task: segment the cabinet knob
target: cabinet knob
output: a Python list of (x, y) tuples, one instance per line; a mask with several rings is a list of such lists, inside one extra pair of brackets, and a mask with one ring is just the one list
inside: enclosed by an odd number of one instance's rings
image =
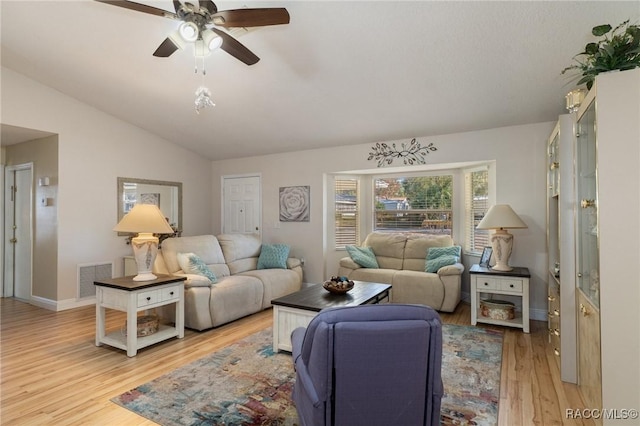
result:
[(560, 356), (560, 352), (559, 349), (555, 348), (554, 349), (554, 355), (559, 356)]
[(556, 300), (557, 299), (553, 296), (548, 296), (548, 301), (551, 301), (552, 302)]
[(146, 300), (149, 301), (151, 300), (151, 297), (147, 297)]
[(484, 282), (484, 285), (486, 286), (490, 285), (486, 282)]
[(174, 294), (174, 292), (172, 291), (169, 293), (172, 297)]
[(585, 305), (581, 304), (580, 305), (580, 311), (585, 317), (590, 315), (591, 313)]
[(584, 199), (580, 201), (581, 208), (586, 209), (586, 208), (595, 207), (595, 200), (591, 199)]
[(515, 286), (512, 284), (509, 285), (511, 289), (512, 288)]

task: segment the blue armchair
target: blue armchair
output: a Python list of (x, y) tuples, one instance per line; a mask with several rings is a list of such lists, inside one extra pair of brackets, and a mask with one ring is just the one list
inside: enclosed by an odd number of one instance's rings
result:
[(319, 313), (306, 328), (296, 328), (292, 334), (292, 355), (297, 376), (292, 395), (302, 426), (333, 425), (337, 426), (374, 425), (439, 425), (443, 387), (441, 376), (442, 346), (442, 327), (439, 315), (431, 308), (421, 305), (381, 304), (327, 309)]

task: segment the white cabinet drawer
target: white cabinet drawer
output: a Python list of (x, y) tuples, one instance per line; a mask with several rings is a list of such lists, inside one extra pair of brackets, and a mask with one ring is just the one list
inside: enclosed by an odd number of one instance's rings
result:
[(149, 290), (151, 291), (142, 292), (137, 295), (137, 306), (142, 307), (154, 304), (160, 301), (161, 294), (161, 290)]
[(506, 291), (510, 291), (522, 293), (523, 288), (523, 284), (522, 280), (514, 279), (510, 279), (506, 280), (500, 280), (500, 289)]
[(479, 277), (477, 279), (477, 291), (490, 290), (496, 290), (500, 289), (499, 283), (495, 278)]
[(179, 286), (174, 286), (162, 289), (161, 290), (161, 301), (176, 300), (180, 299), (179, 298)]

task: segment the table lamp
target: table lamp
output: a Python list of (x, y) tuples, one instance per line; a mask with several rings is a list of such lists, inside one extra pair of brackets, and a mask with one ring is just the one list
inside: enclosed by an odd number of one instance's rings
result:
[(477, 226), (477, 229), (494, 229), (495, 231), (490, 238), (491, 243), (496, 261), (496, 265), (491, 268), (498, 271), (510, 271), (514, 269), (507, 264), (512, 251), (513, 241), (513, 235), (508, 232), (507, 229), (527, 228), (527, 226), (513, 210), (508, 204), (499, 204), (491, 207), (484, 217)]
[(148, 204), (136, 204), (122, 219), (112, 230), (120, 232), (138, 233), (138, 236), (132, 238), (131, 242), (137, 266), (138, 274), (132, 279), (135, 281), (149, 281), (158, 278), (152, 272), (152, 270), (158, 250), (159, 239), (153, 234), (169, 234), (174, 232), (161, 211), (156, 205)]

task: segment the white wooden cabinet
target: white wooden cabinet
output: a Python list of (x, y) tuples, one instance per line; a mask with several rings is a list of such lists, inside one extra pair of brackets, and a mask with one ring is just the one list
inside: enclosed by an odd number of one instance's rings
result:
[[(184, 338), (184, 283), (185, 277), (159, 275), (156, 280), (148, 281), (134, 281), (129, 277), (99, 280), (95, 282), (96, 288), (96, 347), (105, 344), (127, 351), (127, 356), (132, 357), (136, 355), (137, 350), (173, 337)], [(157, 332), (143, 337), (137, 337), (137, 313), (168, 304), (175, 304), (176, 313), (174, 326), (160, 324)], [(119, 329), (107, 333), (105, 322), (105, 309), (114, 309), (127, 313), (127, 320), (126, 333)]]
[(574, 187), (574, 150), (575, 139), (574, 132), (575, 114), (565, 114), (560, 116), (558, 122), (549, 138), (547, 145), (547, 182), (548, 186), (547, 201), (548, 299), (548, 322), (549, 342), (557, 360), (562, 381), (577, 383), (577, 349), (575, 277)]
[[(529, 296), (529, 288), (530, 274), (528, 268), (520, 267), (514, 267), (512, 271), (497, 271), (477, 265), (473, 265), (470, 270), (471, 302), (471, 323), (475, 326), (478, 322), (522, 328), (525, 333), (529, 333), (530, 329)], [(480, 303), (484, 294), (492, 295), (496, 294), (520, 298), (521, 303), (520, 310), (516, 309), (515, 318), (510, 320), (504, 320), (485, 317), (480, 314)]]
[[(594, 85), (575, 115), (577, 130), (580, 135), (570, 147), (563, 150), (562, 140), (559, 147), (559, 177), (557, 230), (549, 229), (549, 236), (559, 235), (560, 247), (556, 250), (550, 237), (550, 274), (554, 266), (553, 256), (559, 256), (560, 266), (559, 288), (560, 294), (560, 343), (561, 365), (569, 361), (570, 354), (563, 338), (571, 336), (565, 333), (567, 321), (576, 318), (576, 332), (577, 348), (575, 356), (578, 387), (587, 408), (606, 409), (609, 414), (638, 408), (640, 403), (640, 289), (636, 267), (640, 255), (640, 69), (626, 71), (604, 73), (597, 76)], [(581, 153), (578, 149), (579, 139), (585, 140), (587, 135), (593, 137), (591, 148)], [(569, 177), (562, 173), (568, 155), (577, 166)], [(593, 156), (594, 167), (579, 166), (581, 157)], [(621, 420), (612, 418), (600, 418), (595, 423), (613, 424)], [(573, 281), (574, 297), (564, 284)], [(567, 381), (566, 368), (561, 368), (562, 379)], [(572, 204), (568, 213), (569, 196), (572, 189)], [(575, 259), (575, 271), (571, 270), (571, 259)], [(550, 216), (549, 224), (552, 229), (555, 221)], [(550, 191), (551, 208), (555, 194)], [(565, 242), (567, 250), (561, 250)]]

